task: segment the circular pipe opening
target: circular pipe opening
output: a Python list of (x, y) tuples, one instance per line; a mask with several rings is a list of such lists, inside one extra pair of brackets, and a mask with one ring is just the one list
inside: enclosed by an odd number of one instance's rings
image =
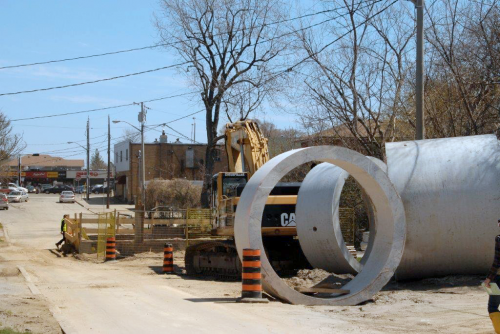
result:
[(406, 228), (404, 210), (400, 197), (384, 171), (371, 160), (356, 152), (340, 147), (320, 146), (295, 150), (284, 153), (272, 159), (255, 173), (244, 189), (237, 208), (235, 226), (235, 238), (238, 251), (241, 258), (242, 248), (257, 248), (263, 250), (261, 231), (261, 219), (265, 204), (270, 192), (279, 180), (291, 170), (299, 165), (312, 161), (319, 161), (328, 162), (345, 170), (360, 184), (373, 204), (378, 226), (371, 253), (360, 273), (344, 287), (350, 293), (343, 295), (331, 294), (329, 298), (319, 298), (302, 294), (290, 288), (276, 273), (271, 266), (268, 259), (263, 251), (262, 261), (263, 283), (265, 291), (276, 297), (294, 304), (315, 305), (356, 305), (369, 299), (387, 283), (393, 275), (401, 259), (406, 235)]

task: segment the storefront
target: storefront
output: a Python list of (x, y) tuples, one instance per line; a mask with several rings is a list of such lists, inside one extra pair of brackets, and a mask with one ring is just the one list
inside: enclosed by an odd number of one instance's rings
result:
[[(87, 175), (87, 171), (65, 171), (67, 179), (72, 181), (75, 186), (82, 185), (86, 184)], [(90, 181), (90, 185), (103, 184), (107, 181), (107, 171), (103, 170), (97, 171), (90, 171), (89, 175)], [(114, 180), (114, 176), (111, 171), (110, 177), (112, 184)]]
[[(25, 185), (52, 184), (55, 182), (59, 182), (63, 183), (72, 182), (67, 179), (67, 174), (66, 176), (67, 171), (27, 171), (25, 172), (21, 172), (21, 183)], [(9, 172), (9, 177), (17, 181), (18, 176), (18, 172)]]

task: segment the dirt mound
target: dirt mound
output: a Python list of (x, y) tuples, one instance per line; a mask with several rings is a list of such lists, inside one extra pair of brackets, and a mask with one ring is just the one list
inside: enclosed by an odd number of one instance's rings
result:
[(299, 287), (303, 288), (310, 287), (318, 285), (318, 287), (325, 286), (332, 287), (340, 287), (344, 285), (350, 281), (354, 277), (351, 275), (337, 275), (326, 271), (321, 269), (315, 269), (311, 270), (307, 269), (303, 269), (298, 271), (297, 275), (295, 277), (287, 278), (282, 279), (291, 287), (294, 288)]

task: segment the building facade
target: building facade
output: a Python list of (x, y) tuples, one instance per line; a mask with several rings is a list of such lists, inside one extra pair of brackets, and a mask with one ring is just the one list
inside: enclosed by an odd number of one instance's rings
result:
[[(28, 155), (21, 157), (21, 164), (19, 165), (19, 159), (17, 158), (11, 160), (1, 167), (0, 175), (3, 179), (11, 181), (15, 183), (27, 186), (28, 185), (51, 184), (59, 183), (76, 186), (85, 184), (86, 180), (87, 171), (83, 169), (84, 165), (84, 160), (78, 159), (65, 159), (53, 156), (40, 154), (36, 156)], [(91, 185), (103, 183), (108, 175), (106, 170), (90, 171), (89, 176)], [(19, 166), (21, 173), (21, 182), (19, 182)], [(111, 170), (111, 178), (114, 176)]]
[[(178, 140), (172, 143), (168, 143), (166, 139), (166, 135), (161, 135), (160, 140), (152, 143), (145, 143), (145, 169), (146, 183), (155, 179), (162, 179), (167, 180), (179, 178), (190, 180), (203, 180), (204, 173), (206, 144), (182, 143)], [(139, 152), (141, 149), (141, 143), (124, 142), (118, 143), (114, 146), (114, 162), (116, 169), (116, 183), (115, 196), (120, 197), (128, 202), (133, 202), (135, 198), (139, 193), (140, 180), (139, 177)], [(218, 154), (214, 166), (214, 174), (223, 171), (227, 171), (227, 157), (223, 145), (217, 149)]]

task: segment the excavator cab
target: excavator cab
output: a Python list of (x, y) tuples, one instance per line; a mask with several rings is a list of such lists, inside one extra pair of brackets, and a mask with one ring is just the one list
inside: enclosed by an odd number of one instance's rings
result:
[(234, 221), (235, 205), (234, 200), (238, 194), (237, 193), (238, 188), (244, 187), (248, 181), (248, 173), (221, 172), (215, 175), (212, 182), (212, 200), (213, 206), (216, 210), (215, 218), (213, 222), (213, 226), (214, 230), (221, 229), (228, 227), (232, 228), (234, 225)]

